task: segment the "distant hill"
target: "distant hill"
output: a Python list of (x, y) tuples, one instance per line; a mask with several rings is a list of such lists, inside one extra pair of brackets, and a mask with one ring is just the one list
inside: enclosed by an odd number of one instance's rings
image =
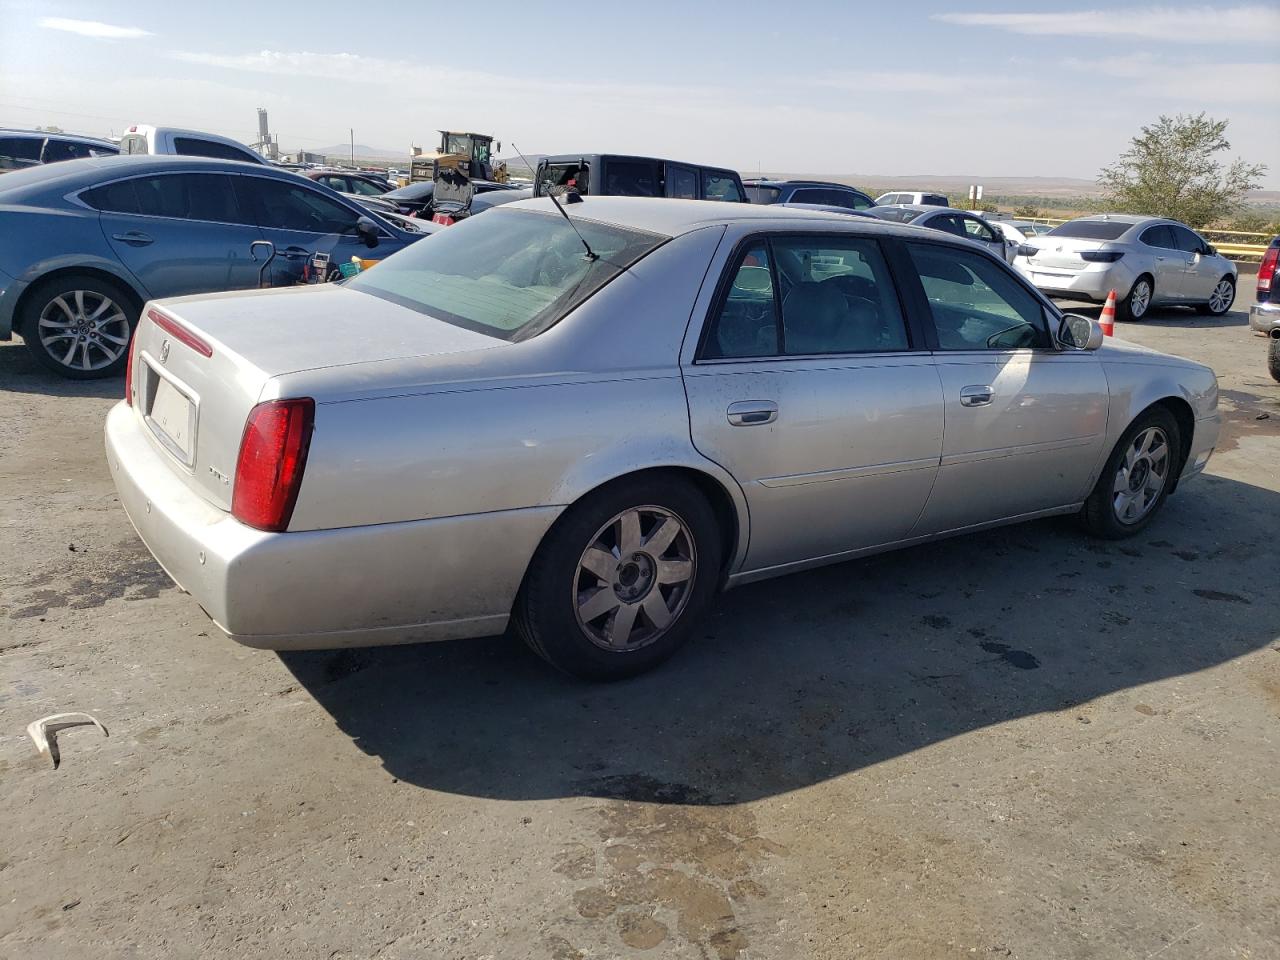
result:
[[(357, 160), (366, 159), (405, 160), (409, 154), (409, 149), (399, 150), (376, 148), (357, 142), (354, 146), (354, 152)], [(345, 143), (326, 147), (312, 148), (302, 148), (309, 153), (315, 153), (330, 157), (341, 159), (350, 157), (352, 150), (351, 144)]]

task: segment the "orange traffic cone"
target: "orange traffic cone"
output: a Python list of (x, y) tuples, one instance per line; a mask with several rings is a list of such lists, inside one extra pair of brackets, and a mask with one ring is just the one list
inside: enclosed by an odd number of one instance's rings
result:
[(1099, 321), (1105, 336), (1114, 336), (1114, 331), (1116, 308), (1116, 292), (1113, 288), (1108, 296), (1100, 316)]

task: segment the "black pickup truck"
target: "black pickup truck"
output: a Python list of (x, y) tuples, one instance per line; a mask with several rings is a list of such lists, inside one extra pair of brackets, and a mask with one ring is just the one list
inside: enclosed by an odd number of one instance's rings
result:
[(648, 157), (602, 154), (565, 154), (545, 157), (537, 165), (534, 196), (544, 196), (551, 190), (560, 191), (572, 189), (583, 195), (604, 195), (677, 198), (735, 202), (748, 202), (741, 177), (734, 171), (689, 163)]

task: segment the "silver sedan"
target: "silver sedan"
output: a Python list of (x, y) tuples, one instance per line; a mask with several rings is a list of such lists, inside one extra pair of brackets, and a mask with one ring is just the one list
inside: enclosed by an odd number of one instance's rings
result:
[(1215, 317), (1229, 312), (1236, 294), (1237, 267), (1221, 255), (1202, 237), (1183, 224), (1166, 219), (1138, 216), (1102, 214), (1074, 219), (1020, 245), (1013, 265), (1030, 281), (1048, 295), (1103, 302), (1112, 290), (1116, 291), (1118, 319), (1141, 320), (1154, 305), (1186, 305)]
[(149, 304), (133, 344), (125, 396), (106, 423), (107, 458), (124, 507), (158, 561), (232, 639), (261, 648), (316, 648), (480, 636), (513, 626), (549, 662), (582, 676), (617, 677), (648, 669), (683, 644), (719, 589), (977, 529), (1053, 514), (1080, 514), (1095, 535), (1119, 539), (1143, 530), (1178, 484), (1203, 470), (1219, 436), (1216, 381), (1208, 367), (1108, 340), (1090, 319), (1063, 315), (996, 256), (944, 233), (847, 216), (690, 201), (589, 197), (558, 211), (550, 198), (511, 203), (442, 231), (341, 285), (181, 298)]

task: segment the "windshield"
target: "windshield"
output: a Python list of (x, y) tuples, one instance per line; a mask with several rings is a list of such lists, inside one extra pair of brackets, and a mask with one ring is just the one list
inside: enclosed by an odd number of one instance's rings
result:
[(778, 202), (781, 191), (776, 187), (748, 184), (744, 185), (746, 197), (749, 202), (755, 204), (772, 204)]
[(879, 218), (896, 222), (907, 223), (922, 215), (924, 211), (902, 207), (883, 206), (870, 208), (867, 212)]
[(557, 212), (495, 210), (486, 217), (472, 217), (411, 246), (382, 264), (349, 280), (347, 286), (465, 328), (507, 340), (524, 340), (548, 328), (595, 292), (667, 239), (658, 235), (576, 218), (574, 222), (599, 259), (588, 260), (578, 235)]
[(1115, 240), (1133, 227), (1132, 223), (1101, 220), (1077, 220), (1059, 226), (1049, 231), (1047, 236), (1100, 240)]

